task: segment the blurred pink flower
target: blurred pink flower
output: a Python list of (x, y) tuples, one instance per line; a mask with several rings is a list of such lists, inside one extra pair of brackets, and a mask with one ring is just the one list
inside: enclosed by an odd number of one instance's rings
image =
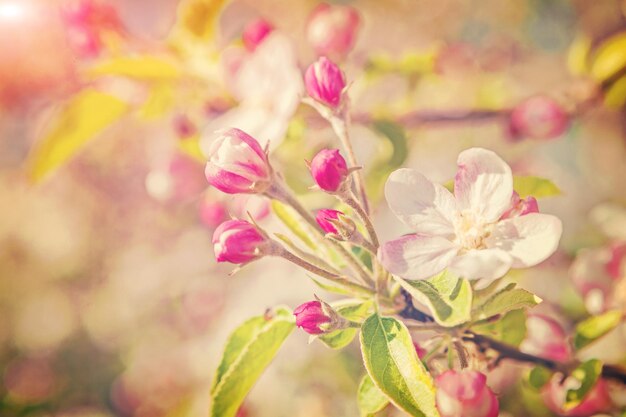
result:
[(563, 134), (569, 126), (569, 116), (560, 104), (554, 100), (546, 96), (534, 96), (523, 101), (514, 107), (509, 117), (509, 132), (514, 140), (522, 139), (526, 137), (534, 139), (549, 139), (557, 137)]
[(560, 416), (573, 417), (587, 417), (604, 411), (608, 411), (611, 407), (611, 401), (608, 390), (605, 380), (599, 379), (596, 384), (591, 390), (576, 407), (566, 410), (564, 406), (567, 390), (578, 387), (580, 383), (575, 379), (569, 376), (562, 385), (561, 382), (561, 375), (555, 374), (542, 390), (542, 397), (547, 407), (552, 411)]
[(287, 37), (277, 31), (272, 31), (251, 54), (240, 54), (235, 57), (227, 54), (231, 59), (229, 65), (231, 73), (226, 73), (226, 78), (230, 80), (230, 89), (233, 96), (240, 104), (210, 121), (204, 130), (209, 134), (201, 139), (200, 146), (205, 153), (210, 144), (210, 136), (216, 130), (236, 126), (260, 140), (263, 147), (268, 141), (274, 146), (282, 141), (292, 117), (299, 105), (303, 91), (302, 77), (291, 42)]
[(350, 52), (354, 44), (360, 21), (359, 12), (354, 8), (349, 6), (333, 5), (323, 3), (314, 9), (309, 18), (307, 26), (307, 39), (317, 54), (320, 55), (330, 56), (337, 59), (341, 59)]
[(205, 195), (200, 203), (199, 210), (199, 216), (201, 223), (212, 229), (216, 228), (218, 226), (228, 218), (228, 211), (225, 202), (218, 200), (214, 195)]
[(571, 357), (572, 352), (567, 339), (567, 334), (559, 324), (554, 320), (548, 317), (541, 315), (529, 315), (526, 322), (527, 330), (526, 338), (520, 345), (520, 350), (523, 352), (562, 362), (568, 361)]
[(260, 43), (267, 37), (267, 35), (273, 31), (273, 26), (263, 18), (259, 18), (249, 23), (244, 29), (242, 36), (243, 43), (247, 50), (251, 52), (255, 50)]
[(385, 188), (385, 196), (392, 211), (404, 223), (416, 232), (385, 244), (379, 250), (379, 257), (384, 266), (391, 272), (407, 279), (426, 279), (448, 268), (452, 272), (469, 279), (495, 279), (501, 277), (511, 268), (521, 268), (533, 266), (548, 258), (557, 248), (562, 230), (561, 220), (551, 215), (533, 213), (502, 220), (501, 216), (510, 208), (513, 183), (511, 171), (508, 165), (494, 152), (479, 148), (472, 148), (461, 153), (458, 158), (458, 171), (455, 179), (454, 196), (445, 187), (433, 183), (417, 171), (409, 169), (400, 169), (390, 175)]
[(248, 218), (248, 214), (256, 221), (264, 220), (270, 213), (270, 201), (264, 196), (253, 194), (240, 194), (233, 197), (230, 203), (230, 214), (237, 218)]
[(499, 410), (498, 400), (494, 394), (486, 384), (486, 376), (479, 372), (471, 370), (456, 371), (452, 370), (448, 370), (437, 377), (435, 382), (437, 387), (436, 396), (436, 400), (437, 406), (442, 417), (497, 417)]

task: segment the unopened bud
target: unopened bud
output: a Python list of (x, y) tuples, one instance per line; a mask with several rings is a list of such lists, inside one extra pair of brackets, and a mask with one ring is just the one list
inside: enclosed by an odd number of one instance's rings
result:
[(323, 149), (315, 155), (309, 166), (312, 176), (318, 186), (323, 190), (329, 192), (335, 192), (339, 191), (344, 183), (347, 179), (350, 172), (348, 168), (345, 160), (338, 149)]
[(341, 104), (343, 92), (346, 85), (345, 79), (343, 73), (340, 68), (326, 57), (320, 57), (317, 61), (310, 65), (306, 71), (305, 76), (305, 82), (307, 93), (315, 100), (333, 109), (338, 108)]
[(565, 110), (557, 102), (550, 98), (545, 96), (536, 96), (527, 99), (516, 106), (512, 111), (509, 117), (509, 132), (513, 140), (518, 140), (526, 137), (534, 139), (549, 139), (557, 137), (563, 134), (567, 129), (569, 122), (568, 116)]
[(229, 262), (235, 264), (244, 264), (257, 259), (263, 256), (271, 254), (272, 242), (254, 225), (246, 221), (240, 220), (229, 220), (218, 226), (213, 235), (212, 242), (214, 246), (214, 251), (217, 262)]
[(343, 58), (352, 48), (354, 44), (360, 20), (358, 11), (354, 8), (349, 6), (335, 5), (331, 5), (323, 3), (318, 6), (311, 14), (307, 27), (307, 37), (309, 42), (317, 54), (339, 58)]
[(296, 318), (296, 325), (301, 328), (306, 332), (313, 335), (317, 335), (326, 332), (327, 324), (331, 322), (331, 317), (325, 313), (322, 307), (322, 303), (319, 301), (311, 301), (301, 305), (295, 309), (293, 313)]
[(547, 407), (552, 411), (560, 416), (569, 417), (586, 417), (610, 410), (612, 406), (607, 384), (603, 379), (599, 379), (594, 386), (585, 396), (579, 404), (572, 408), (566, 407), (566, 394), (569, 389), (574, 389), (580, 387), (580, 381), (572, 377), (568, 377), (563, 382), (561, 375), (555, 374), (549, 382), (542, 388), (542, 397)]
[(486, 376), (479, 372), (471, 370), (456, 371), (452, 370), (448, 370), (437, 377), (435, 382), (437, 387), (436, 396), (436, 401), (441, 417), (497, 417), (499, 412), (499, 405), (496, 397), (486, 383)]
[(342, 212), (337, 210), (329, 209), (322, 209), (317, 212), (316, 220), (321, 229), (327, 234), (333, 235), (342, 240), (350, 240), (356, 231), (356, 224)]

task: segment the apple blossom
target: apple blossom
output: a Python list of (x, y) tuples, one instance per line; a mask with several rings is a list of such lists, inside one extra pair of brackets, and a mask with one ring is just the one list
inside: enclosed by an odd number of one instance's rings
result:
[(320, 301), (311, 301), (301, 305), (295, 309), (293, 313), (296, 318), (296, 325), (301, 328), (306, 332), (313, 335), (321, 334), (326, 331), (321, 327), (327, 323), (331, 323), (331, 317), (325, 314)]
[(435, 382), (437, 387), (436, 396), (437, 407), (442, 417), (498, 417), (499, 405), (496, 397), (486, 383), (486, 376), (478, 371), (470, 370), (464, 370), (460, 371), (448, 370), (437, 377)]
[(307, 26), (307, 39), (317, 54), (341, 58), (347, 54), (353, 47), (360, 20), (358, 11), (354, 8), (349, 6), (335, 5), (331, 5), (323, 3), (316, 7), (310, 16)]
[(205, 171), (207, 182), (221, 191), (229, 194), (244, 193), (255, 193), (264, 191), (269, 187), (271, 180), (271, 169), (265, 152), (258, 143), (256, 139), (239, 129), (234, 128), (219, 132), (208, 151), (208, 160)]
[(228, 262), (236, 264), (244, 264), (259, 258), (270, 253), (271, 242), (257, 227), (250, 223), (242, 220), (227, 220), (215, 229), (212, 241), (217, 262)]
[(562, 230), (561, 220), (552, 215), (533, 213), (501, 220), (502, 215), (509, 209), (513, 190), (513, 180), (510, 168), (501, 158), (491, 151), (479, 148), (472, 148), (461, 153), (458, 158), (458, 170), (455, 178), (454, 195), (443, 186), (433, 183), (417, 171), (409, 169), (400, 169), (390, 175), (385, 188), (385, 195), (391, 209), (398, 218), (415, 232), (384, 244), (379, 251), (379, 259), (390, 272), (406, 279), (426, 279), (448, 268), (452, 272), (469, 279), (483, 279), (492, 280), (503, 276), (511, 268), (521, 268), (533, 266), (548, 258), (557, 248)]
[(572, 388), (576, 388), (580, 385), (579, 381), (572, 377), (567, 378), (561, 383), (562, 376), (557, 374), (542, 388), (542, 397), (547, 407), (556, 414), (567, 417), (587, 417), (604, 411), (608, 411), (611, 407), (611, 400), (609, 394), (607, 383), (602, 379), (598, 380), (595, 385), (587, 394), (577, 406), (568, 409), (564, 406), (567, 390)]
[(323, 149), (315, 155), (309, 165), (310, 172), (317, 185), (323, 190), (329, 192), (335, 192), (339, 191), (349, 175), (349, 170), (346, 161), (340, 153), (338, 149)]
[(248, 51), (254, 51), (261, 42), (266, 38), (268, 34), (272, 32), (273, 26), (268, 22), (264, 19), (260, 18), (249, 23), (244, 29), (242, 34), (242, 38), (244, 45)]
[(620, 276), (615, 274), (619, 272), (619, 264), (621, 264), (620, 253), (619, 249), (615, 250), (616, 247), (585, 248), (580, 250), (570, 268), (570, 274), (573, 283), (576, 289), (582, 296), (588, 311), (593, 314), (599, 314), (603, 312), (612, 305), (615, 294), (616, 279)]
[(338, 107), (341, 103), (343, 91), (346, 85), (345, 78), (340, 68), (326, 57), (320, 57), (317, 61), (310, 65), (306, 71), (305, 76), (305, 84), (307, 92), (311, 97), (317, 101), (334, 109)]
[(528, 316), (526, 323), (527, 329), (526, 337), (520, 345), (520, 351), (561, 362), (565, 362), (571, 359), (571, 349), (568, 343), (566, 334), (562, 327), (554, 320), (546, 316), (533, 314)]

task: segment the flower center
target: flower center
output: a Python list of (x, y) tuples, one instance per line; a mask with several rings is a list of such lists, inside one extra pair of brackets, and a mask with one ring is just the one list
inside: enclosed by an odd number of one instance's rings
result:
[(493, 228), (493, 223), (487, 223), (474, 213), (469, 211), (462, 211), (454, 223), (456, 236), (455, 243), (459, 245), (465, 250), (484, 249), (486, 248), (485, 241), (490, 235)]

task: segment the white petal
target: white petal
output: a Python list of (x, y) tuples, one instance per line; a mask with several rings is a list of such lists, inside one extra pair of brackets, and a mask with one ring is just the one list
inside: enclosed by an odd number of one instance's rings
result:
[(562, 223), (556, 216), (538, 213), (532, 213), (526, 215), (505, 220), (497, 223), (491, 235), (485, 242), (489, 248), (498, 248), (505, 251), (513, 257), (513, 268), (529, 267), (533, 266), (543, 261), (555, 252), (558, 246), (562, 231)]
[(458, 168), (455, 180), (455, 186), (454, 190), (459, 210), (469, 210), (477, 214), (486, 222), (495, 222), (509, 207), (513, 189), (513, 181), (510, 167), (494, 152), (480, 148), (472, 148), (460, 153), (457, 162)]
[(477, 249), (459, 255), (452, 260), (448, 269), (455, 274), (468, 279), (479, 279), (492, 280), (504, 276), (511, 266), (512, 260), (511, 256), (504, 251), (497, 249)]
[(458, 253), (458, 248), (450, 241), (441, 237), (417, 235), (407, 235), (396, 240), (387, 242), (380, 248), (378, 257), (385, 268), (392, 273), (407, 279), (426, 279), (444, 270), (448, 265), (450, 261)]
[(400, 169), (395, 171), (389, 176), (385, 188), (385, 196), (391, 209), (397, 217), (416, 232), (431, 235), (452, 236), (454, 232), (453, 220), (456, 213), (456, 203), (451, 193), (441, 185), (433, 183), (417, 171), (409, 169)]

